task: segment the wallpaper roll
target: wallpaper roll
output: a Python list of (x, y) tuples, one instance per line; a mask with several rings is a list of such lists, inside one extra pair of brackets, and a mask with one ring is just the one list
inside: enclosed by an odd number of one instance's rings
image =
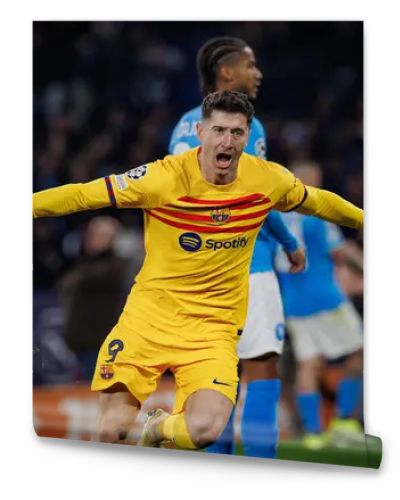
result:
[(33, 267), (33, 410), (35, 431), (39, 436), (183, 450), (200, 453), (378, 468), (382, 457), (381, 439), (367, 434), (364, 424), (364, 400), (363, 251), (363, 23), (358, 21), (334, 22), (38, 22), (33, 24), (33, 161)]

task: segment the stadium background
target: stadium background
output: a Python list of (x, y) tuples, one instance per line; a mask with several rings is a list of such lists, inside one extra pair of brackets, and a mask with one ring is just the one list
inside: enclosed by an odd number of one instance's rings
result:
[[(324, 186), (337, 192), (362, 207), (363, 201), (363, 26), (360, 22), (40, 22), (33, 24), (33, 191), (69, 182), (84, 182), (112, 172), (118, 173), (166, 154), (169, 138), (173, 127), (183, 112), (197, 105), (201, 99), (194, 62), (197, 49), (208, 38), (224, 34), (242, 37), (253, 47), (264, 79), (256, 104), (256, 113), (266, 127), (268, 139), (268, 157), (283, 164), (300, 159), (312, 159), (320, 162), (324, 172)], [(78, 361), (64, 339), (65, 313), (60, 296), (60, 283), (82, 256), (82, 235), (89, 220), (98, 215), (91, 213), (71, 216), (67, 218), (34, 221), (34, 315), (33, 319), (34, 351), (34, 415), (36, 431), (43, 435), (87, 439), (95, 418), (96, 403), (88, 394)], [(124, 286), (127, 290), (143, 257), (140, 211), (103, 211), (121, 221), (121, 227), (116, 244), (116, 252), (126, 267)], [(362, 283), (354, 281), (346, 269), (340, 269), (340, 277), (362, 312)], [(326, 419), (331, 411), (333, 389), (340, 372), (340, 363), (326, 372)], [(298, 431), (289, 409), (281, 425), (289, 438)], [(170, 383), (167, 379), (165, 404), (171, 403)], [(346, 237), (357, 238), (354, 233), (346, 230)]]

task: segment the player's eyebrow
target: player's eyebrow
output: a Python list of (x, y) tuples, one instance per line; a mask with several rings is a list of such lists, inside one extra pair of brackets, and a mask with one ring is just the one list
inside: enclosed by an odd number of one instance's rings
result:
[(220, 130), (222, 131), (229, 130), (233, 133), (239, 132), (244, 133), (245, 131), (242, 127), (238, 127), (234, 128), (219, 126), (220, 125), (215, 125), (210, 128), (213, 130)]

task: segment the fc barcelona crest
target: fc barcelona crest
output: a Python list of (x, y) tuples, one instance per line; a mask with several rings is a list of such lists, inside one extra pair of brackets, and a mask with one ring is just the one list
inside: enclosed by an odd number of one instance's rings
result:
[(211, 211), (211, 217), (212, 221), (216, 223), (221, 225), (226, 223), (229, 219), (231, 214), (230, 213), (230, 209), (228, 208), (216, 208)]
[(101, 365), (100, 368), (100, 377), (106, 380), (110, 379), (114, 376), (114, 372), (112, 367), (109, 365)]

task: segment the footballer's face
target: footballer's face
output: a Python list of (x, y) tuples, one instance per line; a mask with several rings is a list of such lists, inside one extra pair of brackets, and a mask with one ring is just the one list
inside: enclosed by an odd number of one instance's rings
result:
[(236, 177), (239, 159), (247, 143), (249, 133), (249, 129), (246, 116), (241, 113), (232, 113), (216, 110), (212, 112), (210, 117), (197, 124), (197, 129), (198, 137), (201, 143), (201, 149), (199, 157), (201, 170), (203, 175), (206, 180), (215, 184), (227, 184), (234, 181)]
[(253, 52), (250, 47), (245, 47), (242, 52), (238, 55), (236, 60), (230, 67), (230, 71), (225, 72), (228, 78), (230, 90), (234, 90), (247, 94), (250, 98), (255, 99), (257, 95), (259, 87), (260, 87), (263, 75), (256, 65), (256, 60)]

